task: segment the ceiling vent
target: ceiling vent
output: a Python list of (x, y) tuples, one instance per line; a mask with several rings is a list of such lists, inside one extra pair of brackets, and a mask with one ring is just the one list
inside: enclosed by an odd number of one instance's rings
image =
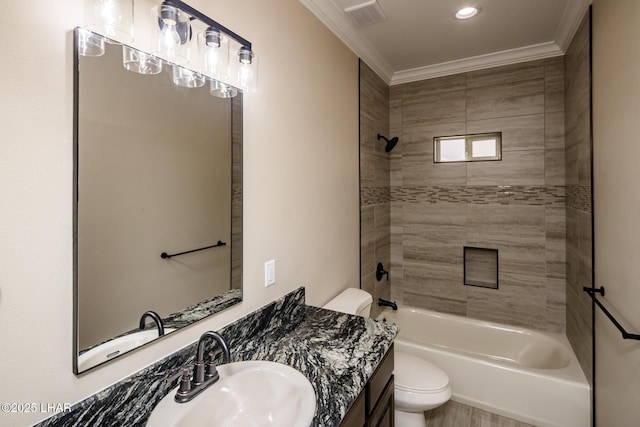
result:
[(377, 0), (370, 0), (363, 3), (352, 6), (344, 9), (345, 13), (352, 19), (356, 26), (360, 27), (377, 23), (385, 20), (387, 17)]

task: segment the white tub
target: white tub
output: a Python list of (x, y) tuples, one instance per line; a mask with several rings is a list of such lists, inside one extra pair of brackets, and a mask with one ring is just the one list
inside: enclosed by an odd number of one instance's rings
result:
[(434, 363), (448, 374), (453, 392), (453, 400), (537, 426), (572, 427), (590, 426), (590, 388), (566, 337), (562, 335), (545, 333), (420, 309), (401, 307), (396, 312), (386, 308), (378, 318), (395, 323), (399, 326), (399, 333), (395, 341), (395, 350), (415, 355)]

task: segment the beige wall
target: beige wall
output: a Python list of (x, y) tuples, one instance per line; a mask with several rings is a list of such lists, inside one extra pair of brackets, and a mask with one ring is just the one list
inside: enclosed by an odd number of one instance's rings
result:
[[(605, 301), (625, 318), (624, 325), (631, 332), (638, 333), (640, 329), (640, 312), (638, 308), (640, 300), (640, 264), (637, 259), (640, 245), (640, 178), (638, 132), (638, 118), (640, 114), (640, 87), (638, 80), (640, 68), (640, 3), (636, 0), (594, 0), (593, 7), (593, 132), (594, 155), (595, 285), (606, 287)], [(636, 426), (640, 417), (640, 342), (625, 340), (604, 315), (596, 309), (595, 363), (596, 421), (598, 426)]]
[[(481, 319), (557, 332), (565, 331), (565, 220), (564, 187), (564, 58), (551, 58), (400, 85), (391, 87), (391, 129), (400, 134), (400, 143), (391, 159), (391, 219), (392, 297), (405, 304)], [(502, 131), (502, 160), (489, 162), (433, 163), (433, 137)], [(463, 246), (499, 249), (499, 290), (464, 285)]]
[[(296, 0), (194, 1), (190, 3), (253, 42), (260, 59), (259, 93), (245, 98), (244, 143), (244, 303), (78, 378), (72, 372), (72, 28), (82, 22), (84, 2), (77, 0), (50, 2), (39, 0), (12, 4), (2, 16), (0, 48), (4, 55), (0, 120), (3, 130), (0, 164), (0, 317), (2, 349), (0, 353), (1, 402), (74, 403), (196, 339), (202, 331), (219, 327), (302, 285), (307, 287), (307, 302), (320, 306), (344, 288), (359, 283), (358, 122), (358, 59)], [(1, 425), (24, 425), (45, 418), (47, 414), (0, 414)], [(264, 289), (263, 262), (275, 258), (277, 262), (277, 284)]]

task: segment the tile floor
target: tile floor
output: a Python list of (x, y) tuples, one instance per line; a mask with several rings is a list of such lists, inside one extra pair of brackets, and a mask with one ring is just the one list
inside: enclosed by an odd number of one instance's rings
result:
[(449, 401), (444, 405), (424, 414), (427, 422), (427, 427), (534, 427), (534, 426), (472, 407), (453, 401)]

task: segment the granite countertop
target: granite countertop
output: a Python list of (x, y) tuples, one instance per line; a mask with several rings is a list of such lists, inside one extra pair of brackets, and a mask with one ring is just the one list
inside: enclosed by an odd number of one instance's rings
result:
[[(306, 305), (304, 288), (302, 287), (219, 330), (230, 348), (232, 361), (251, 360), (268, 360), (289, 365), (303, 373), (310, 381), (316, 394), (316, 411), (311, 427), (336, 427), (360, 393), (392, 344), (397, 332), (396, 325)], [(178, 379), (169, 382), (168, 378), (183, 368), (192, 366), (197, 343), (193, 343), (142, 370), (72, 406), (70, 411), (57, 414), (39, 423), (37, 427), (69, 427), (115, 425), (144, 426), (156, 404), (177, 386)]]
[(312, 426), (337, 426), (360, 393), (392, 344), (397, 332), (396, 325), (306, 305), (306, 317), (295, 329), (282, 335), (275, 334), (252, 342), (244, 349), (232, 353), (233, 360), (268, 360), (290, 365), (304, 374), (313, 385), (316, 395), (316, 411)]

